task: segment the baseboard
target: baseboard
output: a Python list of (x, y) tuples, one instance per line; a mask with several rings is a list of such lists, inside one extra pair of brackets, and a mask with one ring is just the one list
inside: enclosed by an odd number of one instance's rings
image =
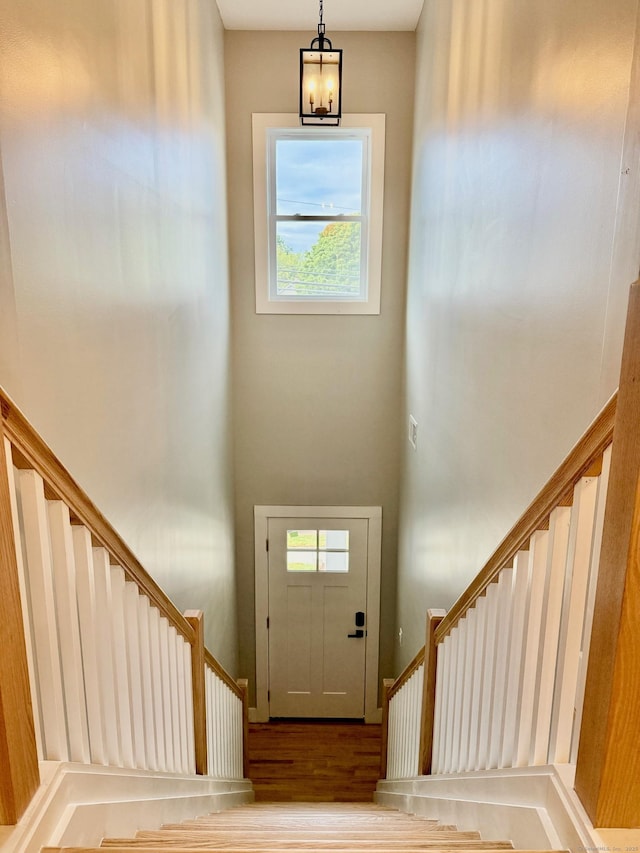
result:
[(479, 830), (485, 840), (500, 839), (511, 840), (516, 848), (531, 849), (565, 849), (587, 853), (599, 846), (600, 837), (593, 829), (573, 790), (569, 779), (570, 769), (551, 766), (544, 767), (500, 770), (416, 778), (408, 780), (386, 780), (379, 782), (375, 798), (376, 802), (447, 823), (456, 824), (460, 830)]
[(199, 776), (189, 776), (55, 762), (43, 762), (40, 766), (42, 783), (23, 818), (5, 839), (0, 849), (4, 853), (38, 853), (43, 846), (98, 846), (103, 836), (129, 837), (141, 828), (153, 829), (166, 822), (176, 822), (253, 801), (253, 788), (249, 780), (220, 780)]

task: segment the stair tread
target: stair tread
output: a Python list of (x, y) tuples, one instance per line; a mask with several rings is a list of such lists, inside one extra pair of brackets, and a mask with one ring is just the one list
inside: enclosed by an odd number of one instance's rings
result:
[(260, 830), (221, 830), (215, 827), (205, 828), (189, 827), (191, 828), (164, 828), (157, 830), (145, 830), (137, 832), (135, 837), (148, 839), (156, 837), (175, 838), (187, 834), (202, 838), (208, 837), (217, 840), (225, 838), (260, 839), (276, 836), (287, 840), (310, 839), (329, 840), (333, 838), (337, 840), (350, 839), (366, 841), (371, 840), (393, 839), (398, 837), (440, 841), (455, 839), (480, 840), (480, 833), (474, 832), (412, 829), (399, 832), (395, 830), (384, 830), (320, 829), (279, 829), (270, 831)]
[[(100, 853), (105, 847), (43, 847), (40, 853), (86, 853)], [(196, 847), (172, 847), (173, 853), (190, 853), (203, 849)], [(161, 853), (167, 849), (164, 845), (160, 845), (156, 847), (145, 847), (146, 853)], [(136, 853), (140, 848), (135, 846), (125, 846), (118, 848), (123, 853)], [(245, 853), (249, 850), (253, 853), (261, 853), (266, 848), (260, 847), (238, 849), (238, 853)], [(295, 848), (302, 853), (308, 853), (309, 849), (322, 853), (324, 848), (315, 847), (311, 848), (302, 846)], [(538, 850), (528, 850), (518, 849), (513, 853), (542, 853)], [(436, 849), (444, 853), (451, 849), (445, 845), (439, 848), (432, 848), (431, 853), (435, 853)], [(505, 847), (486, 847), (485, 852), (493, 850), (502, 852)], [(550, 850), (543, 853), (571, 853), (566, 850)], [(388, 848), (377, 848), (383, 853)], [(391, 853), (397, 853), (398, 848), (394, 848)], [(457, 853), (461, 848), (453, 848)], [(344, 850), (349, 850), (349, 846), (345, 846)], [(332, 849), (326, 853), (333, 853)]]

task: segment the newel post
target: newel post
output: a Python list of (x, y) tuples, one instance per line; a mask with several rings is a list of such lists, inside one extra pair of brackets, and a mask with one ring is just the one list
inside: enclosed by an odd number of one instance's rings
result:
[(189, 610), (184, 613), (184, 617), (194, 630), (194, 641), (191, 655), (194, 725), (195, 757), (196, 775), (208, 775), (206, 703), (205, 670), (204, 621), (203, 611), (198, 610)]
[(13, 825), (21, 817), (39, 785), (39, 772), (22, 612), (8, 471), (11, 464), (11, 446), (1, 431), (2, 441), (0, 449), (0, 709), (0, 825)]
[(381, 755), (380, 776), (381, 780), (386, 778), (387, 768), (388, 737), (389, 721), (389, 693), (394, 683), (394, 679), (383, 679), (382, 714), (381, 739)]
[(637, 827), (640, 823), (640, 635), (638, 628), (640, 621), (640, 281), (632, 286), (627, 317), (618, 399), (613, 435), (612, 451), (585, 696), (575, 781), (575, 789), (595, 827)]
[(243, 719), (242, 734), (243, 756), (243, 775), (245, 779), (249, 777), (249, 716), (248, 679), (238, 679), (237, 683), (242, 693)]
[(434, 609), (427, 611), (424, 670), (420, 738), (419, 773), (423, 775), (430, 775), (431, 771), (434, 725), (436, 689), (437, 649), (435, 638), (436, 629), (445, 616), (447, 611)]

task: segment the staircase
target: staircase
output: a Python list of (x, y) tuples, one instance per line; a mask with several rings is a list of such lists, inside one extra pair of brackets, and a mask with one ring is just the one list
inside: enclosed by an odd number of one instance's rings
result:
[(99, 848), (43, 848), (43, 853), (105, 853), (106, 848), (116, 849), (122, 853), (158, 853), (170, 848), (173, 853), (191, 853), (195, 850), (215, 850), (227, 853), (289, 853), (293, 851), (312, 851), (316, 853), (326, 853), (366, 851), (372, 853), (392, 853), (424, 851), (500, 851), (514, 849), (510, 841), (482, 841), (478, 832), (459, 831), (454, 827), (371, 803), (255, 803), (175, 824), (168, 824), (156, 831), (139, 831), (133, 839), (105, 838)]

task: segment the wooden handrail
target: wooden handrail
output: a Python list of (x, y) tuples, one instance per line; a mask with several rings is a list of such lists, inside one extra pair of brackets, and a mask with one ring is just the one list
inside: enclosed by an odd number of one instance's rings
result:
[(565, 501), (577, 482), (585, 475), (600, 473), (597, 469), (604, 451), (612, 440), (617, 401), (616, 392), (550, 479), (503, 540), (478, 574), (451, 608), (436, 630), (435, 639), (439, 645), (459, 620), (514, 558), (517, 552), (526, 548), (530, 538), (536, 530), (542, 529), (552, 510)]
[(93, 503), (4, 390), (0, 386), (0, 406), (2, 422), (2, 432), (12, 444), (14, 465), (19, 468), (31, 468), (39, 473), (45, 482), (48, 497), (64, 501), (71, 511), (73, 522), (82, 524), (87, 527), (96, 543), (106, 549), (112, 561), (123, 569), (128, 579), (136, 584), (140, 590), (190, 644), (194, 643), (194, 630), (164, 592), (147, 572), (120, 536)]
[(205, 662), (208, 666), (226, 685), (241, 701), (243, 698), (243, 689), (226, 671), (207, 649), (205, 649)]
[(423, 646), (391, 685), (388, 691), (388, 700), (390, 701), (393, 697), (404, 686), (419, 667), (424, 663), (425, 657), (425, 649)]

